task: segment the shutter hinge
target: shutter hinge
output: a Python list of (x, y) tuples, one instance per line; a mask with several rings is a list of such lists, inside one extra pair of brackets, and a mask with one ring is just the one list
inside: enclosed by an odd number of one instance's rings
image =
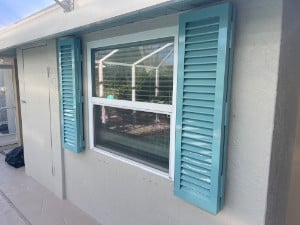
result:
[(85, 140), (84, 142), (83, 137), (81, 137), (81, 145), (84, 150), (85, 147)]
[(83, 54), (81, 54), (81, 53), (80, 49), (81, 51), (80, 47), (76, 47), (75, 56), (77, 61), (82, 62), (83, 60)]
[(78, 99), (78, 103), (81, 104), (85, 103), (84, 102), (84, 96), (80, 95), (79, 95)]
[(232, 49), (233, 48), (233, 44), (234, 36), (233, 37), (234, 33), (234, 27), (233, 29), (234, 24), (235, 23), (231, 22), (230, 29), (230, 35), (229, 40), (230, 38), (229, 43), (229, 49)]
[(229, 103), (227, 102), (225, 102), (225, 113), (224, 117), (225, 115), (224, 126), (227, 127), (228, 126), (229, 116)]
[(219, 192), (220, 199), (222, 199), (224, 194), (223, 189), (224, 185), (223, 187), (224, 183), (224, 179), (222, 178), (224, 178), (222, 174), (220, 177), (220, 186), (219, 190), (220, 194)]
[(55, 176), (55, 168), (56, 167), (52, 166), (52, 170), (51, 173), (52, 171), (52, 176)]
[(224, 194), (225, 186), (224, 188), (225, 182), (223, 173), (220, 178), (220, 182), (219, 191), (220, 192), (219, 195), (220, 206), (222, 207), (224, 203)]
[[(224, 179), (224, 175), (222, 174), (220, 178), (221, 180), (221, 187), (224, 187), (224, 182), (225, 184)], [(224, 193), (222, 190), (224, 188), (221, 188), (220, 191), (220, 196), (223, 197)]]
[(50, 76), (50, 68), (51, 67), (47, 66), (47, 73), (48, 79)]
[(235, 8), (233, 8), (233, 11), (231, 16), (230, 27), (230, 33), (229, 48), (232, 49), (233, 47), (234, 35), (235, 19), (236, 14), (235, 12)]

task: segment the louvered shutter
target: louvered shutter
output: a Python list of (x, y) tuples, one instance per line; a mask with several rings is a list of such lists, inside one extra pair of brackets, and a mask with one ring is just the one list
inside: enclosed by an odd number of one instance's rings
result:
[(70, 150), (74, 152), (80, 152), (84, 149), (83, 132), (82, 99), (82, 86), (81, 63), (81, 43), (79, 39), (73, 38), (66, 38), (58, 41), (58, 51), (59, 67), (60, 89), (60, 101), (61, 121), (61, 125), (62, 145), (64, 149)]
[(227, 123), (230, 92), (230, 63), (232, 52), (233, 6), (229, 3), (224, 4), (182, 14), (179, 19), (179, 46), (178, 67), (176, 137), (175, 164), (175, 178), (174, 191), (175, 195), (211, 213), (215, 214), (223, 207), (226, 154), (227, 136), (228, 121)]

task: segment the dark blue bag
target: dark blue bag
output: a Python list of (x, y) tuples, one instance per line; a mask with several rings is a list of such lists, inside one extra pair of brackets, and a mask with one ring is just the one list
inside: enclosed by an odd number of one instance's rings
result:
[(8, 153), (7, 153), (5, 157), (5, 161), (10, 165), (16, 168), (19, 168), (25, 165), (24, 160), (24, 155), (23, 146), (19, 146), (12, 150)]

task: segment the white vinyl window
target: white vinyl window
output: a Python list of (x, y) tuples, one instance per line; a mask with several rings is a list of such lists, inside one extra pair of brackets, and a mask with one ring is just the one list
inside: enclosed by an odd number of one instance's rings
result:
[(116, 41), (106, 44), (97, 46), (97, 42), (88, 44), (88, 55), (90, 58), (89, 86), (90, 124), (90, 141), (91, 148), (103, 152), (107, 152), (122, 158), (135, 162), (140, 165), (170, 174), (174, 159), (170, 160), (170, 151), (172, 139), (173, 110), (174, 70), (174, 37), (167, 36), (148, 39), (137, 38), (136, 41), (120, 43)]

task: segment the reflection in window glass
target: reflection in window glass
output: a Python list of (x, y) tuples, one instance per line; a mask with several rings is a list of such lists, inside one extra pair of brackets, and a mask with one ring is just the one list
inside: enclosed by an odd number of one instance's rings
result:
[(108, 150), (144, 163), (162, 170), (164, 171), (168, 171), (169, 163), (169, 151), (170, 129), (170, 119), (168, 115), (124, 109), (96, 105), (98, 106), (94, 106), (94, 120), (95, 146), (106, 148)]
[(93, 52), (95, 61), (94, 64), (94, 78), (93, 87), (95, 97), (109, 98), (134, 101), (159, 103), (164, 104), (172, 104), (173, 74), (173, 51), (174, 49), (173, 40), (159, 40), (134, 44), (129, 46), (117, 46), (96, 50)]
[[(12, 134), (16, 134), (16, 112), (14, 94), (13, 74), (13, 70), (9, 69), (1, 68), (0, 71), (0, 136), (5, 135)], [(0, 143), (0, 147), (1, 145), (3, 143)]]

